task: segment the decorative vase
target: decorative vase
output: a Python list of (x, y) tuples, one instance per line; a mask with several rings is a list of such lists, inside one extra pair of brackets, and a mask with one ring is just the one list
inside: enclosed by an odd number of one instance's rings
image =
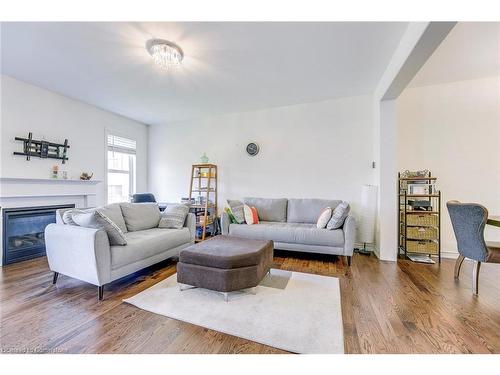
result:
[(201, 161), (203, 164), (207, 164), (209, 160), (209, 159), (206, 154), (207, 153), (203, 153), (203, 155), (201, 157)]

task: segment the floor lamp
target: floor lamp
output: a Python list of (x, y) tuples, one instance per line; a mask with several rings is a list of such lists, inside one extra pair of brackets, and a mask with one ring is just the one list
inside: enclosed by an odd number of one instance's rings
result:
[(361, 204), (361, 219), (359, 227), (359, 237), (363, 245), (363, 249), (358, 249), (359, 254), (371, 255), (370, 251), (366, 249), (366, 243), (370, 244), (374, 242), (375, 232), (375, 225), (378, 195), (377, 194), (377, 186), (373, 185), (362, 185)]

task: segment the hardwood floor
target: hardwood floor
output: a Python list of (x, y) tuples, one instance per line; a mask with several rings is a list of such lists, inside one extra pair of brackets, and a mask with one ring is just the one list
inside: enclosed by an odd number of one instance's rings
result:
[[(396, 263), (379, 261), (373, 256), (355, 255), (350, 269), (340, 259), (319, 255), (275, 252), (275, 268), (340, 277), (346, 353), (500, 353), (500, 265), (485, 264), (481, 271), (479, 297), (471, 293), (471, 264), (465, 261), (460, 280), (455, 282), (453, 276), (454, 261), (446, 260), (440, 265), (424, 265), (401, 260)], [(60, 275), (57, 286), (52, 286), (52, 276), (44, 257), (34, 260), (3, 267), (0, 272), (0, 343), (2, 352), (21, 353), (45, 352), (62, 353), (284, 353), (279, 350), (144, 311), (122, 302), (124, 298), (130, 297), (175, 273), (175, 262), (167, 261), (107, 286), (104, 295), (105, 301), (97, 302), (97, 287)]]

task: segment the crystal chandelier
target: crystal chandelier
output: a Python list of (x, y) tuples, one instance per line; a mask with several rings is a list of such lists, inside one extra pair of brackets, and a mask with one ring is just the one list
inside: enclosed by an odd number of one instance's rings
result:
[(151, 39), (146, 42), (146, 48), (148, 52), (152, 57), (155, 63), (161, 67), (166, 69), (180, 65), (183, 59), (184, 55), (182, 50), (179, 46), (172, 42), (166, 40), (160, 39)]

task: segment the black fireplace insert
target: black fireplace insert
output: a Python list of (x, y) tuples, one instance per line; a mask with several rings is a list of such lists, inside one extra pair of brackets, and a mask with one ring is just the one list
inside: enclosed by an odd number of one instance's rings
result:
[(9, 264), (26, 260), (46, 255), (45, 249), (44, 232), (45, 228), (48, 224), (56, 222), (56, 210), (64, 208), (75, 208), (74, 204), (70, 205), (45, 206), (37, 207), (13, 208), (3, 209), (3, 265)]

